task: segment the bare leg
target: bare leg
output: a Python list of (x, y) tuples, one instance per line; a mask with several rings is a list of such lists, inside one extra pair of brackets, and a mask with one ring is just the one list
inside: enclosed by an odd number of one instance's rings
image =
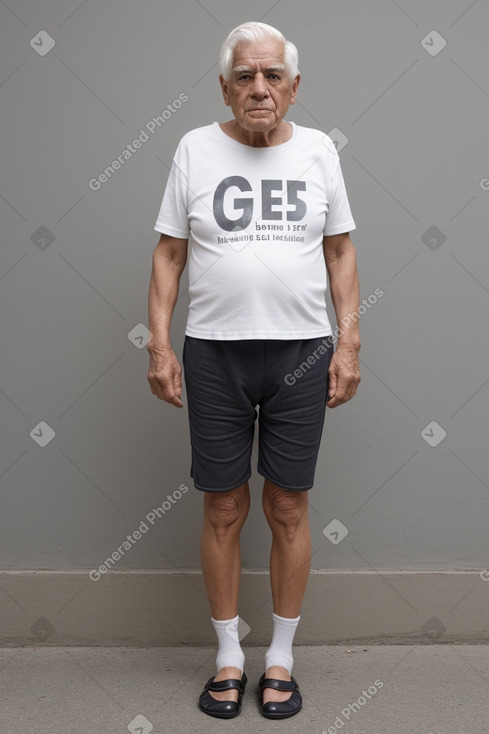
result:
[[(234, 618), (238, 613), (238, 599), (241, 568), (241, 559), (239, 539), (241, 530), (248, 514), (250, 503), (249, 486), (247, 482), (235, 489), (228, 492), (206, 492), (204, 498), (204, 514), (201, 544), (201, 564), (212, 617), (217, 620)], [(233, 667), (223, 667), (215, 677), (216, 681), (232, 678), (241, 679), (241, 670)], [(238, 700), (238, 690), (230, 690), (223, 692), (208, 692), (217, 700)]]
[[(272, 533), (272, 542), (270, 560), (270, 572), (273, 601), (273, 611), (280, 616), (291, 618), (299, 616), (302, 603), (307, 584), (310, 567), (311, 543), (308, 513), (308, 491), (294, 491), (284, 490), (265, 479), (263, 490), (263, 508)], [(265, 688), (263, 694), (263, 702), (274, 701), (280, 702), (289, 699), (292, 693)], [(272, 666), (266, 670), (266, 677), (290, 681), (290, 676), (286, 668), (279, 666)]]

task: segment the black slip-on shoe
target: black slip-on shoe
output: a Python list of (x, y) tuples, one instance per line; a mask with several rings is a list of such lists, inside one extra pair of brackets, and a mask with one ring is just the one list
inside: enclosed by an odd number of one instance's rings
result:
[[(242, 698), (244, 694), (247, 681), (247, 677), (244, 671), (241, 680), (235, 679), (228, 679), (215, 682), (214, 680), (215, 676), (210, 678), (205, 685), (204, 689), (199, 698), (199, 705), (200, 709), (209, 715), (219, 718), (231, 718), (237, 716), (241, 710)], [(220, 692), (237, 688), (238, 692), (238, 701), (218, 701), (210, 695), (209, 691)]]
[[(300, 711), (302, 707), (302, 697), (299, 691), (299, 686), (295, 678), (291, 676), (291, 681), (286, 681), (270, 678), (266, 678), (264, 672), (259, 681), (258, 690), (262, 713), (266, 718), (275, 719), (280, 719), (289, 717), (294, 715)], [(271, 702), (263, 703), (263, 692), (265, 688), (272, 688), (282, 691), (293, 691), (289, 699), (283, 702)]]

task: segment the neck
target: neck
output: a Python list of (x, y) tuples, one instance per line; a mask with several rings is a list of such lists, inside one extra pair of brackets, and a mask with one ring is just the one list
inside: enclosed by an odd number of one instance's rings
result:
[(282, 121), (277, 127), (267, 131), (259, 132), (251, 131), (241, 127), (236, 120), (232, 120), (225, 123), (219, 124), (222, 130), (231, 137), (239, 142), (252, 147), (269, 147), (281, 144), (288, 141), (292, 135), (292, 127), (289, 123)]

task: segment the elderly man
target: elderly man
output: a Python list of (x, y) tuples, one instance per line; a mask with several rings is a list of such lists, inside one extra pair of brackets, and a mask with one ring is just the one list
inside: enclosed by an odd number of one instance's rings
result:
[[(250, 22), (233, 29), (222, 46), (220, 83), (225, 104), (232, 109), (233, 119), (192, 130), (183, 137), (176, 152), (155, 228), (162, 235), (154, 251), (149, 294), (150, 362), (148, 378), (154, 396), (182, 408), (182, 371), (170, 342), (170, 326), (190, 239), (189, 288), (190, 302), (182, 357), (187, 395), (192, 456), (191, 475), (196, 489), (204, 492), (201, 562), (218, 648), (215, 676), (209, 679), (199, 699), (200, 709), (210, 715), (227, 719), (239, 714), (247, 680), (238, 633), (238, 594), (240, 575), (240, 533), (250, 507), (249, 477), (254, 428), (259, 405), (259, 453), (257, 470), (264, 478), (262, 503), (272, 534), (270, 572), (273, 603), (273, 635), (258, 688), (262, 714), (271, 719), (295, 715), (303, 705), (297, 682), (292, 676), (292, 646), (310, 568), (311, 547), (307, 492), (313, 484), (326, 407), (334, 408), (353, 398), (360, 380), (358, 357), (360, 346), (357, 319), (350, 319), (360, 306), (355, 249), (348, 235), (354, 226), (336, 148), (327, 134), (284, 120), (290, 104), (294, 104), (300, 79), (296, 49), (278, 30), (262, 23)], [(349, 321), (349, 328), (341, 328), (334, 355), (334, 337), (326, 311), (327, 273), (338, 324)]]

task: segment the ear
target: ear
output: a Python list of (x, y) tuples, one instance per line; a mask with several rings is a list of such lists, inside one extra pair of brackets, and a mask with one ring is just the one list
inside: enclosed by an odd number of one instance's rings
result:
[(226, 106), (230, 106), (230, 103), (228, 93), (228, 83), (223, 77), (221, 73), (219, 76), (219, 81), (220, 83), (223, 96), (224, 102)]
[(292, 88), (291, 93), (290, 104), (294, 104), (296, 100), (296, 95), (300, 80), (300, 74), (298, 74), (294, 79), (292, 83)]

